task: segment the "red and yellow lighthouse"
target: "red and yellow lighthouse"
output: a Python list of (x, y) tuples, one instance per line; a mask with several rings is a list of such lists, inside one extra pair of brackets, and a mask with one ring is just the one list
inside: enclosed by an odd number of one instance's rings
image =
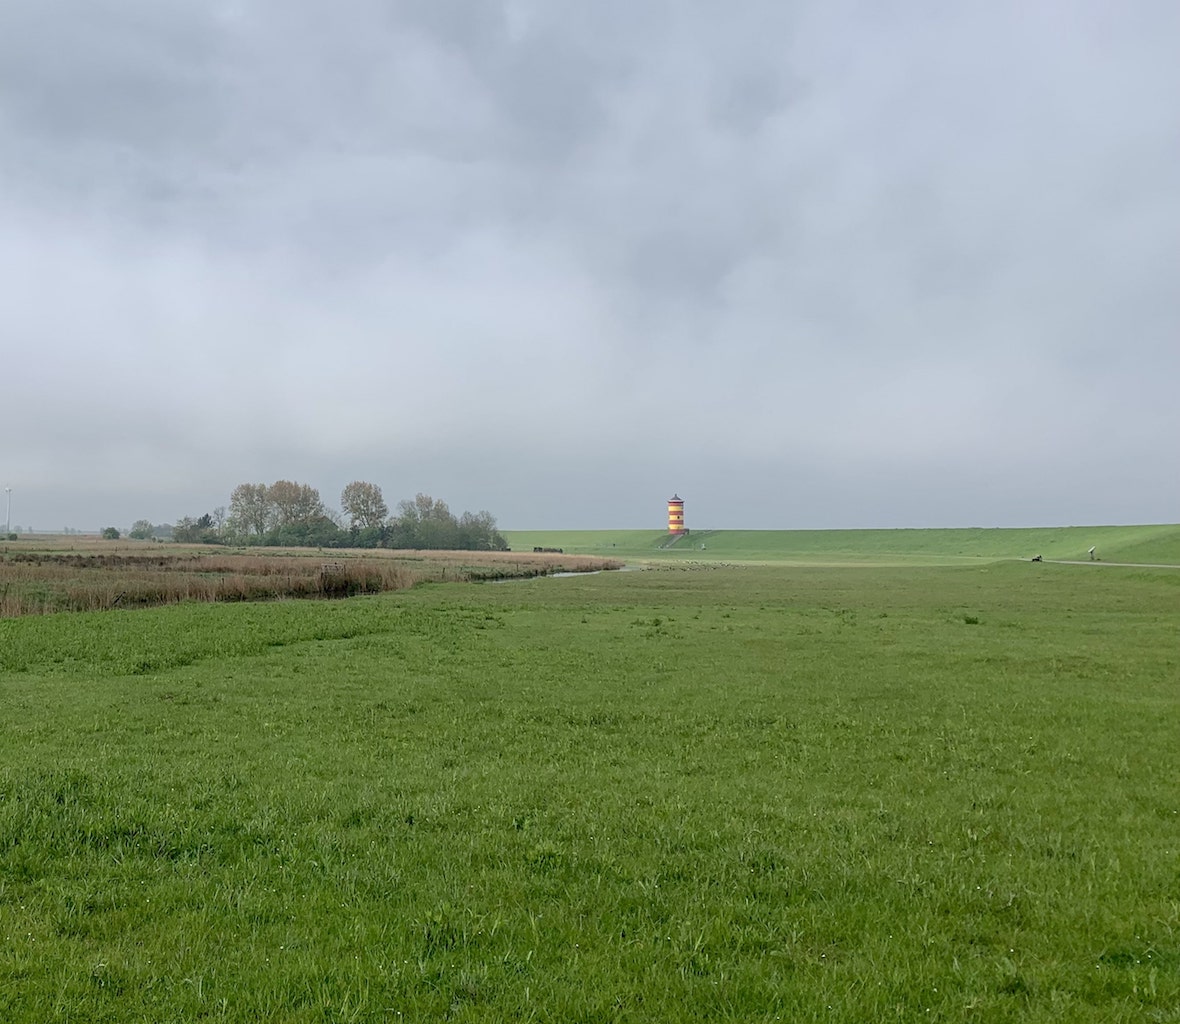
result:
[(681, 535), (687, 533), (684, 523), (684, 500), (675, 495), (667, 501), (668, 525), (668, 533), (675, 535)]

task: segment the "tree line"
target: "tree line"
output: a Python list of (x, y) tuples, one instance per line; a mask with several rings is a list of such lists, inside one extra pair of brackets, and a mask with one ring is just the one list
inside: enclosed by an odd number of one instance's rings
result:
[[(246, 545), (477, 550), (507, 550), (508, 546), (492, 515), (485, 511), (455, 516), (443, 501), (422, 493), (399, 503), (392, 515), (378, 485), (355, 480), (342, 490), (339, 513), (327, 507), (314, 486), (281, 479), (271, 484), (242, 483), (233, 489), (228, 507), (222, 506), (198, 516), (181, 518), (171, 529), (171, 538), (178, 542)], [(143, 519), (133, 524), (128, 535), (135, 539), (150, 539), (159, 536), (160, 528)]]

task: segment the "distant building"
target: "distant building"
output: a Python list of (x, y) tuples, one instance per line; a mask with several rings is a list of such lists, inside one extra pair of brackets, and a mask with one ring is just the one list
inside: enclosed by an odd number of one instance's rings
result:
[(688, 532), (684, 522), (684, 500), (675, 495), (667, 501), (668, 527), (668, 532), (673, 535), (682, 535)]

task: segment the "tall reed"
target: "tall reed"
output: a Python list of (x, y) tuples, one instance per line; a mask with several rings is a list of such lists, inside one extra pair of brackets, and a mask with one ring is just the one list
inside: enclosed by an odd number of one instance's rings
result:
[(588, 571), (619, 566), (605, 559), (462, 552), (396, 552), (367, 557), (306, 555), (164, 553), (98, 554), (22, 552), (0, 557), (0, 617), (161, 605), (192, 601), (217, 602), (258, 601), (303, 598), (335, 598), (400, 590), (425, 581), (487, 580), (545, 575), (557, 571)]

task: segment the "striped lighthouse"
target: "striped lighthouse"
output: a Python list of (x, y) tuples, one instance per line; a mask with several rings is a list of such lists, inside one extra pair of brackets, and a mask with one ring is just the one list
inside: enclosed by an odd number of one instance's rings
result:
[(668, 533), (674, 535), (681, 535), (687, 532), (684, 523), (684, 500), (677, 495), (667, 500), (668, 526)]

